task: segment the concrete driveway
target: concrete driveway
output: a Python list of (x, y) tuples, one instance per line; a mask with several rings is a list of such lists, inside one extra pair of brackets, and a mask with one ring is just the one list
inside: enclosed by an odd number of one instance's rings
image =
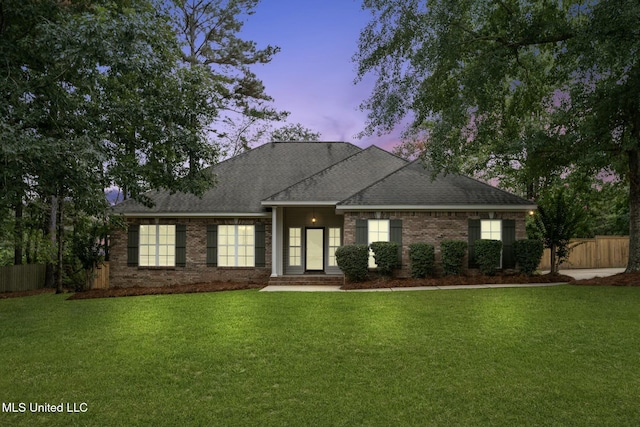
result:
[[(605, 277), (617, 274), (625, 271), (625, 268), (604, 268), (600, 269), (574, 269), (560, 270), (559, 273), (565, 275), (572, 277), (577, 280), (586, 279), (590, 279), (596, 277)], [(542, 271), (542, 274), (546, 274), (550, 271)]]

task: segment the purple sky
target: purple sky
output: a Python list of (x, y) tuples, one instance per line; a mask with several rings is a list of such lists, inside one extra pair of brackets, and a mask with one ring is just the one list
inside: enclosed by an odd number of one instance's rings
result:
[(286, 122), (299, 123), (321, 133), (321, 141), (347, 141), (363, 147), (373, 144), (389, 150), (399, 141), (395, 135), (374, 136), (356, 140), (355, 135), (364, 129), (366, 113), (358, 110), (359, 104), (367, 98), (372, 88), (373, 77), (354, 86), (356, 65), (350, 60), (356, 51), (359, 33), (369, 20), (370, 12), (362, 11), (360, 0), (263, 0), (256, 9), (256, 13), (248, 18), (242, 31), (243, 37), (257, 42), (259, 47), (264, 47), (268, 44), (278, 46), (282, 49), (269, 64), (253, 68), (257, 75), (263, 80), (268, 94), (274, 98), (276, 108), (292, 112)]

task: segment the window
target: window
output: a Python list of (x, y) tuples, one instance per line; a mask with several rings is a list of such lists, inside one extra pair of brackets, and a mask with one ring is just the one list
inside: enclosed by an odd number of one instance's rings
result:
[[(368, 244), (375, 242), (388, 242), (390, 239), (390, 220), (368, 220)], [(373, 251), (369, 250), (369, 268), (377, 268), (377, 264), (375, 262)]]
[(223, 267), (251, 267), (255, 266), (255, 229), (254, 225), (220, 225), (218, 228), (218, 266)]
[(289, 228), (289, 266), (301, 266), (301, 228)]
[(329, 228), (329, 259), (328, 266), (337, 266), (337, 260), (336, 262), (335, 252), (339, 246), (341, 246), (341, 228)]
[(502, 220), (481, 220), (481, 239), (498, 240), (502, 240), (501, 237)]
[(176, 240), (175, 225), (140, 225), (139, 232), (139, 266), (175, 266), (175, 242)]
[[(502, 232), (501, 234), (502, 226), (502, 220), (481, 220), (481, 239), (498, 240), (502, 241)], [(501, 255), (501, 259), (497, 267), (500, 268), (502, 267), (502, 253)]]

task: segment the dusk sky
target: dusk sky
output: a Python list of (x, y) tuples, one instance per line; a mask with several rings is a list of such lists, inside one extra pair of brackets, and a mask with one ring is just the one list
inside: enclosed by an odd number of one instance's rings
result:
[(276, 107), (291, 112), (287, 123), (299, 123), (321, 133), (321, 140), (351, 142), (361, 147), (373, 144), (389, 150), (398, 142), (397, 136), (387, 135), (356, 139), (355, 135), (364, 129), (366, 113), (358, 110), (359, 104), (367, 98), (371, 91), (373, 79), (354, 85), (356, 65), (350, 60), (357, 50), (358, 38), (361, 30), (369, 20), (370, 12), (361, 10), (361, 0), (263, 0), (258, 6), (255, 14), (248, 18), (242, 31), (243, 37), (257, 42), (262, 48), (269, 44), (281, 47), (281, 52), (276, 55), (271, 63), (253, 69), (263, 81), (268, 94), (274, 98)]

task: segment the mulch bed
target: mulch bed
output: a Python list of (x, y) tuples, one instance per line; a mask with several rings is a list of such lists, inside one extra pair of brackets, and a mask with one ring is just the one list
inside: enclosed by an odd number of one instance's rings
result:
[(482, 275), (468, 276), (447, 276), (439, 278), (412, 279), (408, 278), (396, 278), (388, 279), (380, 278), (373, 280), (358, 283), (350, 282), (345, 283), (341, 288), (345, 290), (354, 289), (369, 289), (395, 287), (439, 286), (472, 285), (495, 284), (517, 284), (574, 282), (573, 278), (563, 275), (555, 275), (548, 274), (535, 276), (519, 275), (504, 275), (486, 276)]
[[(389, 279), (379, 278), (359, 283), (346, 283), (340, 289), (370, 289), (394, 287), (441, 286), (468, 285), (499, 284), (554, 283), (565, 282), (578, 285), (622, 286), (640, 286), (640, 272), (622, 273), (602, 278), (575, 280), (569, 276), (548, 274), (532, 276), (520, 275), (505, 275), (485, 276), (481, 275), (469, 276), (450, 276), (438, 278), (414, 279), (407, 278), (403, 279), (397, 278)], [(157, 287), (139, 287), (104, 289), (97, 289), (73, 293), (69, 290), (64, 291), (72, 294), (69, 300), (131, 296), (211, 292), (233, 290), (260, 289), (266, 284), (253, 283), (211, 282), (186, 285), (181, 285)], [(5, 293), (0, 293), (0, 299), (21, 297), (51, 293), (55, 293), (55, 289), (40, 289), (28, 291)]]
[(584, 279), (572, 282), (577, 285), (585, 285), (614, 286), (640, 286), (640, 272), (634, 272), (630, 273), (622, 273), (602, 278)]
[(176, 294), (210, 292), (250, 289), (261, 289), (265, 284), (249, 283), (212, 282), (210, 283), (202, 283), (186, 285), (180, 285), (156, 287), (140, 287), (101, 289), (97, 289), (79, 292), (72, 295), (68, 300), (116, 297), (130, 296), (151, 295)]

